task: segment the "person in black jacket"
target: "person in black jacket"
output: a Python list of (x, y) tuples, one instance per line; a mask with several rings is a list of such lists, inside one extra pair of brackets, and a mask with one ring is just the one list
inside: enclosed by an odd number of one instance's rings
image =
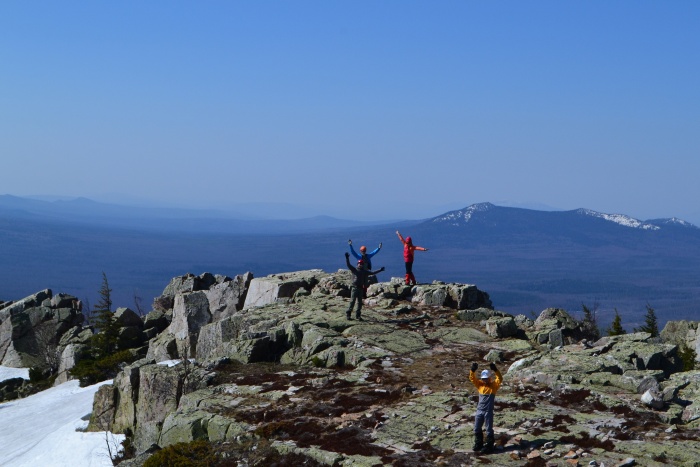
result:
[(346, 312), (346, 316), (348, 320), (351, 320), (351, 313), (356, 301), (357, 303), (356, 320), (362, 320), (361, 311), (364, 297), (365, 287), (369, 276), (374, 275), (385, 270), (384, 266), (376, 271), (371, 271), (367, 269), (363, 259), (359, 259), (357, 269), (351, 265), (349, 259), (349, 253), (345, 253), (347, 267), (352, 272), (354, 279), (351, 288), (351, 299), (349, 307)]

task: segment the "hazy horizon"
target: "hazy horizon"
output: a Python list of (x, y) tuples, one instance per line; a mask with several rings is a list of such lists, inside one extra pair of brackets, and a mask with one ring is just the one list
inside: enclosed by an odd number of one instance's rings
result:
[(0, 82), (6, 91), (0, 109), (3, 191), (22, 196), (44, 193), (101, 200), (114, 194), (186, 207), (219, 207), (254, 202), (320, 206), (330, 215), (357, 218), (413, 218), (489, 200), (570, 210), (581, 207), (643, 219), (670, 217), (699, 220), (700, 90), (700, 2), (516, 2), (291, 2), (146, 2), (92, 3), (69, 1), (57, 3), (10, 2), (0, 6), (0, 54), (4, 67)]
[[(487, 202), (498, 206), (541, 211), (567, 211), (581, 208), (592, 209), (586, 206), (579, 206), (570, 210), (538, 203), (522, 203), (505, 200), (499, 201), (483, 200), (465, 204), (456, 202), (445, 204), (415, 208), (402, 218), (396, 212), (385, 215), (379, 212), (355, 212), (344, 209), (320, 205), (311, 205), (280, 202), (254, 202), (226, 205), (202, 206), (159, 202), (152, 200), (131, 198), (127, 196), (121, 197), (117, 194), (94, 198), (86, 196), (75, 197), (44, 194), (36, 194), (21, 196), (7, 193), (3, 195), (48, 202), (65, 201), (74, 201), (80, 199), (87, 199), (92, 201), (116, 206), (151, 209), (167, 209), (210, 212), (212, 216), (218, 213), (225, 217), (253, 220), (298, 220), (326, 216), (334, 218), (360, 222), (376, 222), (413, 221), (435, 217), (450, 211), (463, 209), (473, 204)], [(679, 217), (671, 214), (650, 218), (636, 218), (643, 221), (653, 219)], [(695, 225), (700, 225), (700, 218), (681, 218)], [(625, 212), (606, 212), (606, 214), (617, 214), (635, 217)]]

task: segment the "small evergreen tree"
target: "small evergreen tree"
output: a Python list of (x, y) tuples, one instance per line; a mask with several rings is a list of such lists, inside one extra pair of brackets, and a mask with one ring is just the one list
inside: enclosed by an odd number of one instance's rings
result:
[(647, 311), (645, 318), (645, 323), (644, 325), (634, 329), (635, 332), (646, 332), (651, 334), (651, 337), (655, 337), (659, 336), (658, 322), (655, 313), (654, 309), (647, 303), (646, 307)]
[(610, 336), (614, 336), (626, 334), (626, 332), (621, 324), (621, 317), (617, 309), (615, 307), (615, 317), (611, 325), (607, 330), (607, 334)]
[(696, 359), (697, 355), (696, 350), (686, 344), (682, 344), (679, 349), (679, 355), (683, 363), (683, 371), (691, 371), (695, 369), (697, 365)]
[(94, 319), (97, 333), (93, 336), (92, 349), (95, 358), (98, 359), (107, 357), (116, 351), (118, 334), (119, 328), (111, 309), (112, 305), (111, 295), (112, 289), (109, 288), (108, 280), (106, 275), (103, 271), (103, 283), (98, 293), (100, 297), (99, 301), (95, 306), (93, 310)]
[(582, 304), (583, 318), (582, 323), (582, 327), (587, 336), (588, 337), (594, 340), (600, 339), (600, 331), (598, 327), (596, 316), (597, 308), (597, 304), (595, 304), (592, 310), (583, 303)]

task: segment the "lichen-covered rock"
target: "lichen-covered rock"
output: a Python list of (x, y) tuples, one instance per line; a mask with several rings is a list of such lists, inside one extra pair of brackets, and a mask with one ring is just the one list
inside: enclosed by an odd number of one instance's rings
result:
[(209, 309), (209, 301), (205, 292), (200, 291), (176, 295), (173, 310), (173, 318), (168, 332), (178, 339), (187, 339), (191, 334), (198, 333), (200, 328), (211, 322), (212, 316)]
[(517, 335), (519, 331), (512, 317), (507, 317), (505, 318), (491, 318), (486, 321), (486, 330), (489, 336), (495, 338), (502, 338), (511, 337)]
[(240, 310), (243, 309), (247, 292), (253, 277), (252, 273), (249, 272), (242, 275), (238, 275), (232, 279), (227, 278), (213, 285), (205, 292), (209, 301), (209, 309), (214, 322), (227, 317)]
[(85, 344), (72, 343), (65, 346), (60, 354), (56, 380), (55, 379), (54, 386), (59, 385), (73, 378), (72, 377), (69, 372), (79, 361), (84, 352), (87, 347)]
[(198, 276), (196, 276), (190, 273), (171, 279), (170, 283), (166, 286), (161, 296), (155, 298), (153, 304), (154, 310), (167, 311), (174, 307), (175, 295), (203, 290), (207, 290), (216, 283), (224, 280), (224, 276), (215, 276), (210, 273), (206, 272)]
[(172, 319), (172, 311), (167, 313), (161, 310), (153, 310), (147, 314), (144, 318), (143, 323), (143, 329), (146, 331), (151, 329), (155, 329), (156, 333), (160, 333), (168, 327)]
[(472, 310), (459, 310), (456, 315), (458, 319), (469, 322), (478, 322), (485, 321), (493, 317), (502, 318), (512, 316), (508, 314), (500, 311), (494, 310), (487, 308), (479, 308)]
[(428, 306), (443, 306), (460, 310), (471, 310), (481, 308), (492, 309), (492, 303), (487, 293), (479, 290), (475, 285), (450, 283), (451, 284), (436, 281), (431, 284), (422, 284), (416, 286), (412, 301), (416, 303)]
[(208, 439), (208, 424), (213, 415), (204, 411), (195, 411), (185, 411), (171, 412), (164, 420), (158, 444), (161, 447), (166, 447), (173, 444), (190, 442), (199, 439)]
[(642, 395), (640, 399), (642, 403), (646, 405), (655, 409), (660, 409), (664, 407), (664, 402), (661, 394), (657, 390), (651, 389), (647, 389)]
[(99, 387), (93, 399), (93, 407), (88, 427), (88, 431), (109, 431), (112, 427), (116, 405), (116, 390), (114, 385), (110, 384), (106, 384)]
[(684, 320), (680, 321), (668, 321), (660, 333), (660, 336), (664, 342), (679, 346), (684, 346), (695, 351), (696, 355), (696, 361), (700, 363), (700, 333), (699, 329), (700, 325), (700, 321), (689, 321)]
[(297, 291), (302, 288), (310, 291), (328, 274), (318, 269), (303, 271), (270, 275), (265, 277), (252, 279), (245, 299), (244, 308), (258, 307), (278, 302), (289, 302)]
[(175, 336), (166, 332), (164, 332), (149, 341), (149, 345), (146, 357), (146, 359), (155, 361), (156, 363), (179, 358), (179, 350)]
[[(81, 325), (85, 319), (83, 315), (77, 308), (51, 308), (51, 302), (52, 294), (49, 288), (0, 309), (0, 365), (15, 367), (31, 367), (50, 368), (54, 372), (57, 368), (58, 356), (63, 349), (58, 347), (64, 333)], [(64, 297), (56, 301), (56, 304), (64, 304)]]

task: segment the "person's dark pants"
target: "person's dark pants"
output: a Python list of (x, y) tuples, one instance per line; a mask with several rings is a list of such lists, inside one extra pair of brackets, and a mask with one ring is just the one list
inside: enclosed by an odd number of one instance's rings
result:
[(493, 445), (494, 440), (493, 419), (493, 411), (477, 411), (475, 418), (474, 432), (476, 439), (482, 439), (482, 428), (485, 424), (485, 428), (487, 439), (487, 443)]
[(349, 307), (346, 312), (346, 316), (350, 317), (352, 311), (354, 306), (355, 302), (357, 302), (357, 306), (356, 317), (359, 318), (361, 317), (361, 311), (363, 303), (363, 288), (352, 285), (351, 290), (351, 298)]
[(413, 261), (409, 261), (411, 262), (405, 262), (405, 267), (406, 271), (405, 282), (406, 285), (414, 284), (415, 285), (416, 284), (416, 280), (413, 274), (412, 269)]

